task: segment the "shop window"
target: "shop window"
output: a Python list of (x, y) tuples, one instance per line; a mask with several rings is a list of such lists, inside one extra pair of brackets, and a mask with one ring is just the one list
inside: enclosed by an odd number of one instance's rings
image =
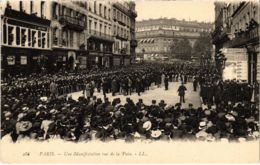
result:
[(7, 59), (7, 64), (10, 65), (15, 65), (15, 56), (8, 56)]
[(41, 47), (42, 43), (41, 45), (41, 39), (42, 41), (41, 37), (41, 33), (42, 32), (38, 31), (38, 47)]
[(46, 41), (47, 39), (46, 40), (46, 36), (47, 38), (46, 33), (43, 32), (42, 35), (42, 48), (46, 48), (47, 47), (47, 43)]
[(28, 29), (28, 45), (30, 48), (31, 44), (31, 31), (32, 30)]
[(27, 65), (27, 56), (21, 56), (20, 59), (20, 64), (23, 65)]
[(16, 45), (20, 45), (20, 39), (21, 41), (20, 36), (20, 27), (16, 27)]
[(8, 26), (8, 45), (13, 45), (14, 37), (13, 30), (14, 32), (14, 27), (10, 26)]
[(22, 46), (25, 46), (27, 38), (26, 31), (26, 29), (21, 29), (21, 42)]
[(32, 47), (35, 47), (37, 42), (36, 37), (36, 31), (32, 31)]

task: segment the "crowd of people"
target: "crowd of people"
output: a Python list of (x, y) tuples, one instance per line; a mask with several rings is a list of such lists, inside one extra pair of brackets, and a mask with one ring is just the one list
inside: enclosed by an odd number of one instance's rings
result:
[[(181, 65), (164, 64), (158, 65), (145, 64), (141, 65), (134, 65), (121, 68), (115, 68), (103, 70), (99, 70), (83, 71), (75, 73), (58, 73), (50, 75), (32, 75), (28, 77), (8, 77), (2, 80), (1, 117), (1, 137), (10, 136), (14, 142), (20, 139), (27, 138), (38, 140), (43, 140), (57, 138), (72, 141), (86, 141), (95, 139), (99, 139), (103, 141), (119, 139), (123, 139), (127, 141), (132, 141), (135, 139), (150, 139), (155, 140), (162, 139), (166, 140), (175, 139), (194, 139), (212, 141), (225, 139), (237, 141), (258, 139), (259, 135), (259, 118), (258, 103), (251, 100), (254, 87), (246, 83), (242, 83), (235, 81), (222, 81), (214, 68), (201, 69), (189, 66)], [(174, 105), (168, 105), (162, 99), (159, 103), (152, 99), (151, 105), (145, 105), (141, 99), (135, 104), (130, 97), (133, 91), (139, 94), (148, 90), (151, 85), (164, 86), (165, 90), (168, 90), (168, 83), (172, 81), (175, 82), (182, 82), (178, 90), (181, 102)], [(200, 94), (203, 102), (202, 107), (195, 108), (191, 103), (188, 108), (182, 108), (182, 103), (185, 102), (185, 84), (188, 82), (193, 82), (194, 92), (200, 88)], [(120, 94), (128, 95), (125, 104), (122, 104), (120, 99), (109, 100), (105, 95), (110, 92), (114, 96)], [(77, 91), (84, 91), (84, 95), (76, 101), (66, 95)], [(95, 91), (104, 93), (104, 101), (95, 97)]]

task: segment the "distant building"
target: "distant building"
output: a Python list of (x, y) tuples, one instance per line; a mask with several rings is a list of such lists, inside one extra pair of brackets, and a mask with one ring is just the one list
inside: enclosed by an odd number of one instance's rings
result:
[(198, 38), (202, 32), (209, 33), (211, 32), (213, 27), (211, 23), (205, 23), (194, 21), (189, 21), (173, 19), (159, 18), (161, 19), (153, 19), (136, 22), (136, 38), (138, 42), (138, 46), (136, 50), (137, 56), (143, 58), (146, 60), (155, 60), (160, 59), (177, 58), (171, 51), (171, 46), (176, 39), (188, 39), (189, 43), (193, 47), (195, 42)]
[(230, 3), (220, 2), (215, 2), (215, 11), (216, 15), (215, 22), (215, 29), (212, 35), (213, 42), (216, 48), (216, 54), (221, 53), (221, 50), (233, 50), (237, 51), (240, 49), (242, 53), (246, 49), (246, 56), (245, 58), (247, 62), (248, 76), (248, 80), (251, 84), (256, 81), (260, 81), (260, 65), (259, 42), (259, 36), (260, 32), (259, 27), (259, 7), (260, 7), (258, 2), (250, 1), (246, 2), (234, 2)]

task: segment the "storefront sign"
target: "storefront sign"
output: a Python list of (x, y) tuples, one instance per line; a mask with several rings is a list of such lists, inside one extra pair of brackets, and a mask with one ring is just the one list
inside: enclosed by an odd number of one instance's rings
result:
[(15, 56), (9, 56), (8, 55), (7, 60), (8, 65), (15, 65)]
[(27, 56), (21, 56), (21, 65), (27, 65)]
[(28, 28), (33, 29), (44, 31), (46, 31), (49, 29), (46, 27), (38, 26), (33, 24), (25, 23), (27, 22), (22, 22), (10, 19), (9, 18), (7, 22), (10, 24), (14, 25)]

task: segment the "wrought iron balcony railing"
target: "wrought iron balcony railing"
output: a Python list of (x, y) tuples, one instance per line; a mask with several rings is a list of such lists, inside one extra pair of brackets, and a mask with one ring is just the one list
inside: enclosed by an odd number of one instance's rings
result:
[(84, 21), (79, 18), (69, 16), (65, 15), (60, 15), (59, 17), (60, 23), (61, 21), (64, 25), (69, 27), (70, 28), (77, 30), (84, 30), (85, 26), (85, 21)]

